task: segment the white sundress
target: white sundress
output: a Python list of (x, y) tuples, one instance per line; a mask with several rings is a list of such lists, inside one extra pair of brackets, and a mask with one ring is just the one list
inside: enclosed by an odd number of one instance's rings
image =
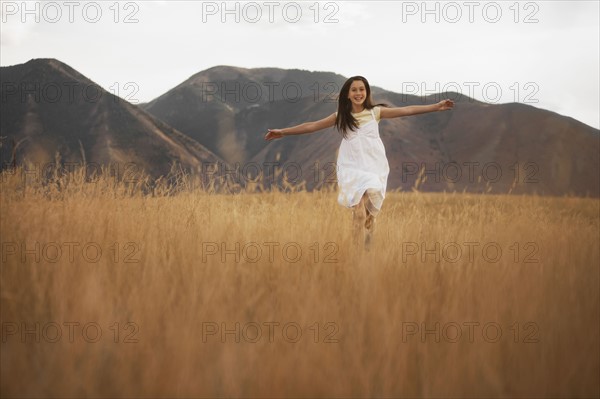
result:
[(339, 189), (338, 204), (347, 207), (352, 207), (358, 204), (365, 191), (368, 197), (367, 208), (371, 214), (376, 215), (380, 210), (385, 197), (389, 167), (384, 146), (379, 134), (378, 124), (373, 109), (371, 109), (372, 120), (360, 126), (354, 131), (348, 129), (347, 138), (342, 140), (337, 157), (337, 176)]

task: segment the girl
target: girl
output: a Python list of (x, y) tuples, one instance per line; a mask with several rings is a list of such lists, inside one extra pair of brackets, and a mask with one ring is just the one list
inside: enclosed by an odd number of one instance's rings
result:
[(339, 189), (338, 202), (342, 205), (353, 209), (354, 235), (355, 243), (363, 242), (366, 248), (369, 248), (377, 214), (380, 210), (385, 196), (389, 167), (384, 147), (379, 135), (378, 124), (380, 119), (407, 116), (437, 111), (451, 110), (455, 102), (447, 99), (435, 104), (388, 108), (385, 104), (372, 104), (369, 82), (363, 76), (355, 76), (348, 79), (341, 88), (338, 101), (338, 111), (319, 121), (308, 122), (295, 126), (282, 129), (268, 129), (265, 140), (278, 139), (285, 136), (313, 133), (320, 130), (334, 126), (343, 136), (337, 159), (337, 176)]

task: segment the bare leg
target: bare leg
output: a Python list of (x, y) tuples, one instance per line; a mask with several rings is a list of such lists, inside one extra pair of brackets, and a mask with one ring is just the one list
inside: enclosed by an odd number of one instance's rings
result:
[(366, 212), (365, 229), (366, 227), (365, 248), (369, 250), (372, 243), (375, 228), (376, 216), (379, 212), (379, 209), (375, 207), (371, 200), (373, 199), (377, 202), (379, 202), (377, 196), (381, 197), (381, 195), (378, 191), (374, 190), (367, 190), (368, 195), (366, 196), (364, 204), (365, 204)]
[(360, 201), (357, 205), (353, 207), (353, 241), (355, 246), (360, 248), (364, 245), (365, 239), (365, 225), (367, 217), (367, 214), (365, 206), (366, 195), (363, 195)]
[(367, 210), (366, 209), (365, 229), (366, 227), (365, 246), (368, 251), (372, 242), (373, 235), (375, 228), (375, 216), (372, 214)]

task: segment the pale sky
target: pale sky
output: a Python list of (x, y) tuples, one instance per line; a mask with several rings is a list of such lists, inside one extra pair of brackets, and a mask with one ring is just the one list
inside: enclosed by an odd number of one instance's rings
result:
[(600, 128), (600, 14), (598, 1), (354, 1), (258, 1), (254, 2), (190, 1), (57, 1), (27, 2), (0, 0), (2, 16), (0, 65), (4, 66), (23, 63), (33, 58), (55, 58), (71, 66), (109, 91), (136, 102), (150, 101), (200, 71), (218, 65), (291, 68), (334, 72), (345, 76), (364, 75), (372, 85), (396, 92), (427, 95), (445, 88), (491, 103), (522, 102), (572, 117), (596, 128)]

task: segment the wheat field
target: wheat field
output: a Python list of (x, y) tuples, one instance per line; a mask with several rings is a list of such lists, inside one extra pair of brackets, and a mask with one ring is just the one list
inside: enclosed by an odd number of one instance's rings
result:
[(1, 286), (1, 397), (261, 397), (479, 397), (596, 397), (600, 396), (599, 295), (599, 199), (453, 193), (389, 193), (377, 222), (373, 244), (369, 252), (352, 245), (352, 212), (337, 205), (335, 191), (238, 193), (229, 196), (186, 187), (144, 193), (123, 183), (102, 180), (91, 183), (29, 185), (17, 174), (3, 174), (0, 204), (2, 253)]

